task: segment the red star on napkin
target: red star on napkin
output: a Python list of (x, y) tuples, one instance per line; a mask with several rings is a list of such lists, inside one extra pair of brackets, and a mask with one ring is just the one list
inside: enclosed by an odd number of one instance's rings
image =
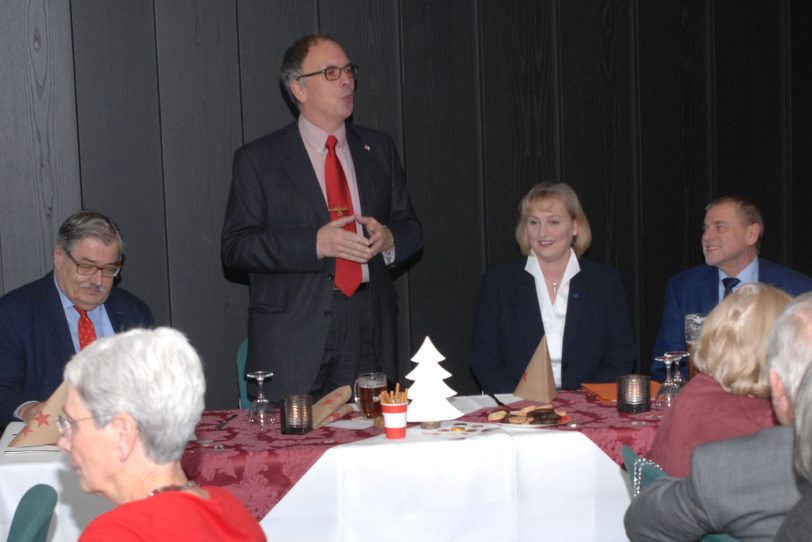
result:
[(26, 435), (30, 433), (32, 431), (28, 425), (26, 425), (20, 433), (20, 435)]
[(38, 427), (44, 425), (49, 425), (49, 415), (44, 413), (45, 412), (40, 412), (35, 419), (38, 423)]
[(527, 382), (528, 374), (526, 371), (522, 374), (521, 381), (523, 382)]

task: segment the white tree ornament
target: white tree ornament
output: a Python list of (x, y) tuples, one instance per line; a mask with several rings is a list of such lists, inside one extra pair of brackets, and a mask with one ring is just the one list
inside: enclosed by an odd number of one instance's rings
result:
[(408, 407), (407, 420), (411, 422), (441, 421), (459, 418), (463, 414), (446, 399), (456, 395), (455, 391), (442, 381), (452, 375), (438, 364), (445, 359), (435, 347), (428, 336), (423, 344), (411, 360), (418, 365), (405, 377), (415, 383), (409, 388), (409, 398), (411, 402)]

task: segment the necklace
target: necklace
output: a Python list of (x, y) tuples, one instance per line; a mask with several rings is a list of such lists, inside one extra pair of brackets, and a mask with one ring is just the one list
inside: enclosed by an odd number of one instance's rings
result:
[(192, 480), (188, 480), (185, 484), (179, 485), (169, 485), (158, 488), (153, 490), (149, 493), (149, 497), (157, 495), (157, 494), (172, 491), (183, 491), (197, 486), (196, 482)]
[(553, 289), (554, 295), (555, 296), (557, 295), (559, 284), (558, 282), (552, 282)]

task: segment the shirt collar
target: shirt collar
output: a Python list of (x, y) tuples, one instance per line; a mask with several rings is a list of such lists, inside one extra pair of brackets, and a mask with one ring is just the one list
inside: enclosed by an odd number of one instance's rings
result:
[(317, 152), (322, 153), (326, 152), (326, 142), (329, 135), (333, 135), (338, 139), (337, 149), (341, 149), (346, 143), (346, 127), (344, 122), (334, 133), (330, 134), (309, 121), (300, 113), (298, 120), (298, 125), (300, 133), (306, 145)]
[[(753, 283), (758, 282), (759, 273), (758, 275), (759, 268), (758, 261), (758, 257), (756, 257), (739, 273), (734, 277), (739, 279), (742, 284)], [(718, 268), (718, 277), (721, 284), (722, 279), (729, 277), (725, 272)]]
[[(568, 262), (559, 287), (564, 284), (568, 283), (572, 278), (580, 272), (580, 266), (573, 249), (571, 248)], [(531, 247), (528, 257), (525, 270), (532, 275), (537, 276), (543, 276), (537, 257)]]

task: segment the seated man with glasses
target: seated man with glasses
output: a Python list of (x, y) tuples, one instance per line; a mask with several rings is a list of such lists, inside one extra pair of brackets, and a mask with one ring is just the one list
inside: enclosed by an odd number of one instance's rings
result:
[(153, 316), (146, 304), (133, 295), (113, 285), (122, 267), (124, 245), (118, 227), (104, 215), (91, 211), (81, 211), (71, 216), (61, 225), (53, 255), (54, 269), (45, 276), (0, 297), (0, 428), (15, 419), (31, 420), (39, 413), (41, 405), (61, 383), (64, 365), (75, 353), (98, 337), (109, 336), (133, 327), (153, 327)]

